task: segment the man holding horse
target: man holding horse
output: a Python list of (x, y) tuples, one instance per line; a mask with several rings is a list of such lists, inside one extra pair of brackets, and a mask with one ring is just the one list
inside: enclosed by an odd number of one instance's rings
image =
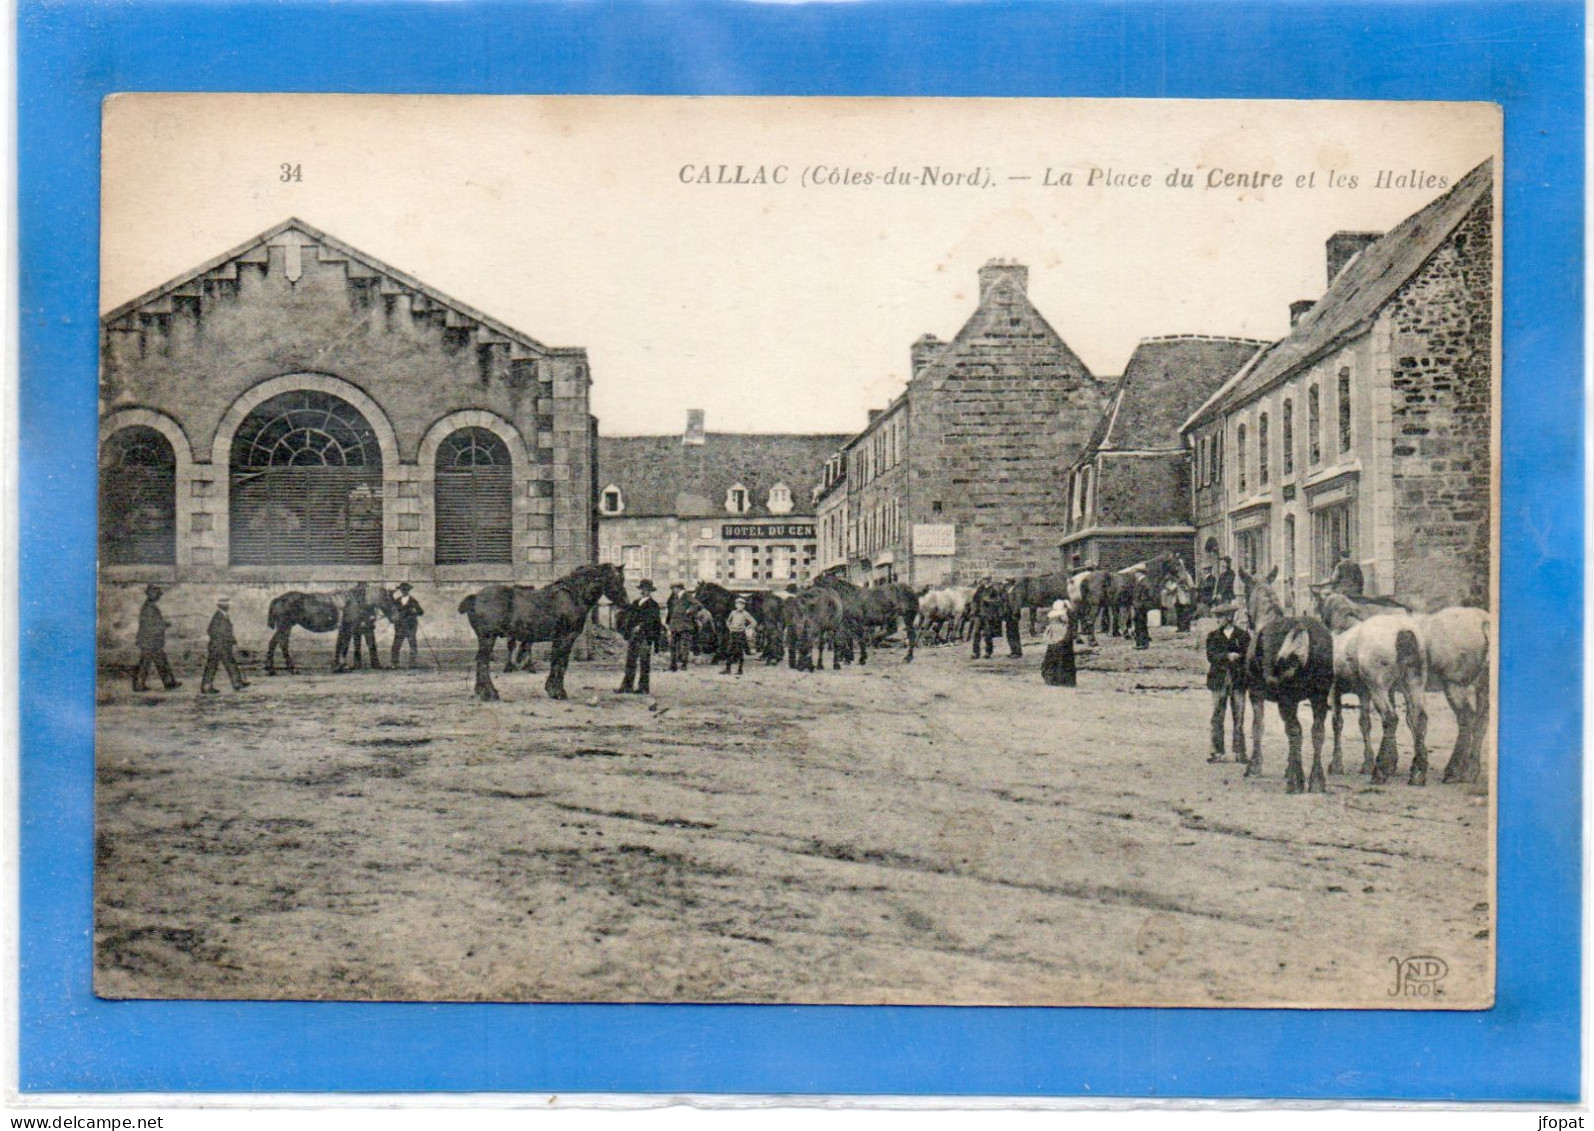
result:
[(1232, 750), (1238, 761), (1245, 761), (1244, 709), (1245, 701), (1244, 671), (1246, 655), (1250, 642), (1250, 635), (1234, 623), (1237, 607), (1232, 601), (1215, 606), (1212, 613), (1220, 618), (1220, 625), (1209, 633), (1206, 640), (1206, 653), (1209, 665), (1207, 686), (1212, 698), (1210, 762), (1217, 763), (1228, 761), (1223, 752), (1225, 714), (1232, 713)]
[[(425, 613), (420, 604), (411, 594), (413, 587), (409, 582), (402, 582), (393, 593), (393, 612), (391, 618), (394, 629), (390, 658), (391, 666), (396, 669), (399, 665), (402, 645), (407, 642), (409, 646), (409, 668), (416, 667), (418, 619)], [(374, 629), (374, 611), (371, 615)], [(372, 656), (375, 657), (373, 644)]]
[(627, 653), (623, 681), (616, 693), (627, 694), (649, 694), (651, 659), (655, 645), (662, 639), (664, 629), (660, 607), (652, 595), (655, 588), (651, 580), (643, 579), (637, 586), (640, 597), (625, 609), (622, 630), (627, 640)]

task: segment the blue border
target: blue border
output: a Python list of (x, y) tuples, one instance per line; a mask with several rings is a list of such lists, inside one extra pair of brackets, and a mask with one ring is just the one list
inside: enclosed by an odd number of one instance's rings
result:
[[(1581, 871), (1582, 279), (1583, 12), (1576, 2), (1306, 2), (747, 5), (428, 3), (22, 3), (18, 15), (21, 361), (21, 1087), (26, 1091), (667, 1091), (1574, 1100), (1579, 1096)], [(89, 993), (97, 354), (98, 116), (101, 97), (118, 90), (208, 90), (1473, 99), (1503, 103), (1506, 115), (1504, 497), (1498, 1006), (1488, 1013), (1411, 1014), (1124, 1010), (171, 1003), (105, 1003)]]

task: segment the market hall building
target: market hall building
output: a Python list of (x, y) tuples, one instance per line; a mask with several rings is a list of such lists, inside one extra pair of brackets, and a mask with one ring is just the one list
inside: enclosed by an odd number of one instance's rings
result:
[(298, 220), (289, 220), (103, 316), (100, 415), (100, 636), (103, 658), (128, 659), (145, 584), (163, 584), (174, 659), (204, 647), (204, 626), (218, 594), (229, 594), (241, 649), (265, 648), (267, 604), (283, 590), (327, 591), (356, 581), (411, 582), (426, 609), (422, 638), (463, 644), (471, 632), (456, 610), (460, 597), (487, 582), (546, 583), (595, 558), (595, 422), (589, 411), (590, 376), (585, 350), (545, 345)]

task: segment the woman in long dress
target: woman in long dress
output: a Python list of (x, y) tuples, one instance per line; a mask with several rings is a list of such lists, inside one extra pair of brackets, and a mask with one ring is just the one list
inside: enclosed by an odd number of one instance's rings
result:
[(1063, 598), (1055, 601), (1047, 614), (1048, 623), (1044, 639), (1046, 646), (1042, 667), (1042, 678), (1047, 685), (1073, 687), (1077, 685), (1073, 611), (1071, 603)]

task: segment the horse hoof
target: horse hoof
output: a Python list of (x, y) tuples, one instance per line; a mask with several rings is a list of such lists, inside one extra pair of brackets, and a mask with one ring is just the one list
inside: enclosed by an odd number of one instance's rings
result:
[(1408, 784), (1412, 786), (1426, 787), (1426, 772), (1413, 770), (1408, 777)]

